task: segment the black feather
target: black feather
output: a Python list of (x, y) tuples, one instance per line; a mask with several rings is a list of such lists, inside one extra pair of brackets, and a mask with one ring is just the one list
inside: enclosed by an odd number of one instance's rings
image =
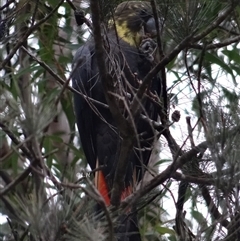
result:
[[(75, 94), (74, 98), (76, 117), (82, 145), (84, 151), (88, 162), (93, 170), (96, 168), (96, 159), (98, 158), (100, 165), (106, 166), (103, 171), (108, 180), (108, 184), (110, 189), (113, 181), (116, 165), (121, 144), (121, 139), (119, 135), (113, 118), (109, 109), (85, 99), (79, 95)], [(77, 52), (74, 59), (74, 65), (79, 65), (73, 76), (73, 87), (84, 94), (102, 103), (106, 104), (101, 81), (98, 74), (98, 69), (94, 52), (94, 46), (92, 41), (81, 47)], [(140, 81), (145, 77), (152, 68), (152, 64), (140, 53), (136, 47), (131, 46), (120, 40), (120, 48), (116, 47), (116, 40), (113, 34), (109, 34), (110, 49), (114, 52), (112, 56), (118, 63), (120, 70), (123, 70), (130, 84), (135, 88), (140, 84), (136, 82), (135, 74)], [(138, 181), (142, 179), (143, 173), (142, 174), (143, 167), (142, 162), (147, 165), (151, 152), (150, 149), (152, 145), (154, 134), (152, 126), (144, 120), (138, 119), (135, 122), (139, 135), (141, 145), (129, 154), (129, 168), (125, 178), (126, 186), (132, 183), (132, 176), (133, 168), (137, 167), (137, 173)], [(148, 98), (144, 104), (145, 110), (147, 114), (151, 119), (156, 121), (158, 116), (156, 108)], [(154, 93), (160, 94), (160, 79), (157, 77), (152, 80), (150, 90)], [(126, 66), (125, 59), (132, 73), (127, 70)], [(140, 160), (141, 155), (144, 160)], [(123, 54), (125, 61), (122, 57)], [(136, 149), (142, 149), (140, 151)]]

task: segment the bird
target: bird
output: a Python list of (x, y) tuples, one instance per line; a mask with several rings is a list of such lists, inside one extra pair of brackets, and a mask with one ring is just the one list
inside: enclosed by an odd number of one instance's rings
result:
[[(104, 199), (106, 206), (111, 206), (111, 192), (113, 187), (113, 183), (122, 142), (122, 138), (110, 109), (108, 107), (96, 58), (94, 40), (92, 38), (78, 49), (73, 60), (72, 86), (79, 93), (73, 93), (74, 105), (76, 120), (80, 138), (81, 146), (84, 152), (87, 161), (92, 170), (96, 170), (94, 175), (95, 183), (97, 189)], [(108, 49), (107, 56), (110, 56), (106, 62), (107, 69), (117, 84), (119, 99), (124, 100), (118, 102), (123, 117), (126, 118), (130, 115), (126, 110), (132, 102), (135, 95), (144, 78), (154, 66), (154, 58), (151, 56), (155, 50), (153, 36), (156, 35), (156, 28), (151, 6), (149, 2), (139, 1), (127, 1), (119, 4), (115, 9), (112, 20), (109, 21), (110, 26), (108, 31), (104, 37)], [(140, 113), (134, 121), (137, 136), (133, 147), (128, 155), (126, 172), (124, 175), (124, 185), (121, 195), (121, 201), (133, 192), (135, 187), (142, 179), (152, 151), (152, 147), (156, 137), (154, 129), (151, 122), (141, 117), (143, 115), (154, 121), (158, 120), (158, 111), (159, 106), (156, 104), (155, 97), (159, 97), (161, 92), (161, 78), (157, 74), (151, 81), (145, 93), (145, 97), (141, 104)], [(141, 241), (136, 211), (133, 216), (126, 221), (127, 214), (119, 219), (121, 224), (117, 230), (117, 240), (122, 241)]]

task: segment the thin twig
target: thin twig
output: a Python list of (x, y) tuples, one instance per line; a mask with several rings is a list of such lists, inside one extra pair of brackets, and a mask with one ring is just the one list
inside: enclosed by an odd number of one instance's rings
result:
[(193, 137), (193, 129), (191, 125), (191, 118), (192, 117), (188, 116), (187, 115), (186, 120), (188, 130), (188, 134), (192, 149), (194, 146), (195, 148), (195, 145)]
[(0, 122), (0, 128), (5, 132), (15, 145), (19, 146), (19, 147), (23, 152), (24, 153), (29, 157), (30, 157), (31, 160), (32, 158), (32, 156), (30, 152), (26, 146), (25, 147), (24, 143), (21, 143), (16, 137), (9, 129), (4, 123)]
[(13, 236), (15, 241), (18, 241), (19, 240), (19, 236), (17, 230), (15, 230), (9, 218), (7, 218), (7, 221), (9, 225)]
[(136, 94), (133, 99), (130, 110), (131, 110), (132, 115), (135, 117), (138, 112), (139, 114), (139, 101), (142, 99), (145, 92), (151, 80), (157, 75), (160, 70), (164, 67), (178, 55), (181, 51), (187, 47), (192, 38), (194, 34), (193, 32), (192, 34), (188, 36), (179, 44), (171, 51), (171, 53), (166, 56), (149, 72), (145, 77), (142, 82), (142, 83), (138, 89), (137, 93)]
[(236, 1), (235, 3), (231, 3), (231, 7), (230, 5), (225, 11), (218, 15), (220, 16), (207, 27), (201, 32), (192, 38), (193, 43), (198, 41), (202, 39), (216, 28), (227, 18), (231, 16), (231, 13), (239, 3)]
[(39, 0), (36, 0), (35, 2), (35, 6), (33, 12), (31, 22), (31, 26), (35, 26), (34, 25), (38, 11), (39, 7)]
[(2, 189), (0, 189), (0, 197), (2, 197), (2, 196), (7, 194), (7, 193), (15, 188), (15, 186), (16, 186), (20, 183), (26, 178), (27, 178), (30, 173), (32, 169), (32, 165), (33, 165), (38, 162), (37, 161), (36, 159), (34, 160), (33, 160), (25, 170), (16, 178), (10, 183)]
[(116, 92), (114, 84), (115, 82), (111, 75), (107, 71), (104, 59), (106, 57), (104, 48), (104, 44), (101, 32), (100, 15), (100, 9), (99, 2), (91, 0), (90, 5), (92, 11), (93, 33), (95, 44), (95, 50), (97, 62), (98, 64), (99, 74), (101, 78), (103, 86), (105, 97), (109, 106), (112, 115), (122, 136), (122, 144), (118, 161), (114, 178), (112, 191), (111, 196), (111, 203), (115, 206), (119, 206), (120, 202), (121, 192), (123, 188), (124, 184), (124, 179), (128, 164), (127, 161), (129, 152), (132, 150), (135, 136), (133, 123), (131, 121), (127, 121), (123, 116), (119, 108), (115, 97), (109, 93), (109, 91), (114, 93)]
[(128, 197), (123, 201), (122, 202), (120, 207), (122, 208), (126, 208), (132, 206), (136, 203), (137, 203), (139, 199), (148, 193), (159, 185), (163, 183), (168, 179), (169, 179), (174, 172), (179, 168), (180, 168), (187, 162), (197, 155), (198, 153), (203, 151), (204, 150), (208, 147), (208, 142), (204, 141), (194, 148), (186, 152), (181, 156), (174, 162), (171, 164), (163, 171), (153, 179), (150, 181), (141, 189), (137, 191)]
[(24, 47), (22, 46), (21, 48), (32, 58), (50, 74), (59, 84), (63, 86), (65, 85), (67, 86), (68, 89), (72, 92), (81, 96), (86, 99), (88, 99), (95, 104), (99, 105), (100, 106), (105, 108), (109, 108), (108, 105), (91, 98), (92, 97), (89, 97), (80, 92), (68, 85), (66, 85), (66, 82), (66, 81), (59, 76), (56, 72), (43, 61), (40, 60), (36, 57), (29, 51)]
[(34, 26), (30, 27), (21, 39), (21, 40), (18, 41), (12, 49), (10, 53), (8, 55), (3, 61), (1, 64), (0, 69), (0, 70), (4, 68), (5, 66), (14, 55), (16, 52), (23, 44), (32, 33), (33, 31), (37, 30), (40, 25), (48, 20), (58, 9), (62, 4), (64, 1), (65, 0), (61, 0), (53, 10), (45, 17), (36, 23)]
[(211, 50), (213, 49), (225, 47), (234, 43), (239, 43), (240, 39), (240, 35), (233, 37), (225, 40), (218, 43), (214, 43), (206, 45), (206, 46), (203, 44), (194, 44), (190, 43), (189, 46), (189, 48), (192, 48), (201, 50), (205, 49), (206, 50)]
[[(30, 135), (21, 142), (18, 143), (20, 144), (13, 143), (16, 145), (15, 147), (16, 151), (18, 149), (23, 145), (25, 145), (25, 143), (29, 141), (29, 140), (34, 136)], [(14, 150), (10, 150), (5, 154), (6, 155), (0, 158), (0, 163), (7, 159), (8, 158), (13, 154)]]
[(6, 4), (4, 4), (1, 8), (0, 6), (0, 11), (4, 10), (4, 9), (10, 5), (12, 3), (16, 1), (17, 0), (9, 0), (9, 2), (8, 0)]

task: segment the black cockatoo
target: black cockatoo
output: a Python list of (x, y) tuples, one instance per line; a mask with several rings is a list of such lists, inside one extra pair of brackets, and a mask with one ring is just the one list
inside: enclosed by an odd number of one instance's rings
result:
[[(72, 77), (73, 87), (84, 95), (74, 94), (74, 100), (76, 119), (81, 141), (81, 146), (85, 154), (88, 163), (93, 170), (101, 166), (100, 170), (96, 171), (95, 176), (95, 183), (97, 188), (104, 199), (107, 206), (110, 205), (112, 187), (122, 141), (115, 121), (107, 105), (101, 79), (99, 75), (98, 66), (95, 54), (95, 45), (92, 39), (80, 47), (76, 53), (73, 63), (75, 70)], [(118, 84), (116, 88), (121, 89), (118, 93), (124, 101), (126, 105), (130, 105), (135, 93), (144, 78), (153, 67), (153, 62), (145, 45), (148, 37), (155, 34), (156, 29), (151, 6), (149, 2), (133, 1), (122, 2), (116, 9), (112, 21), (112, 26), (104, 39), (108, 45), (106, 53), (106, 65), (110, 74), (116, 79)], [(138, 119), (134, 119), (134, 123), (136, 131), (136, 142), (132, 150), (128, 155), (127, 170), (124, 179), (124, 187), (122, 191), (121, 200), (133, 192), (133, 189), (142, 178), (149, 160), (155, 136), (153, 127), (150, 122), (138, 115)], [(156, 105), (152, 99), (154, 95), (159, 97), (161, 88), (161, 79), (157, 76), (152, 79), (146, 92), (140, 108), (142, 114), (155, 121), (158, 119), (158, 113)], [(117, 240), (137, 241), (141, 240), (138, 228), (136, 213), (135, 216), (124, 221), (122, 226), (116, 232), (120, 233)], [(123, 105), (119, 104), (119, 108), (125, 118), (129, 115)], [(142, 49), (142, 42), (145, 47)]]

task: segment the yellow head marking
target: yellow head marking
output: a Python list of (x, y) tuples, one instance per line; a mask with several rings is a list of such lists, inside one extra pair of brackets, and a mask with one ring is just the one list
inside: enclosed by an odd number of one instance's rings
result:
[(151, 6), (149, 2), (133, 1), (127, 1), (118, 5), (116, 9), (114, 14), (114, 18), (116, 26), (117, 33), (119, 37), (120, 38), (125, 41), (129, 44), (133, 46), (139, 46), (140, 42), (141, 42), (141, 38), (144, 34), (143, 27), (144, 24), (152, 14), (151, 12), (152, 12)]
[(144, 34), (143, 27), (144, 29), (144, 23), (150, 18), (152, 14), (152, 10), (151, 5), (149, 2), (134, 1), (126, 1), (118, 5), (115, 11), (114, 15), (114, 19), (116, 26), (117, 33), (119, 37), (120, 38), (132, 46), (139, 46), (141, 39)]
[(125, 21), (124, 21), (120, 23), (117, 20), (116, 24), (116, 28), (118, 36), (121, 39), (128, 43), (129, 45), (134, 46), (138, 46), (140, 44), (141, 38), (141, 34), (138, 32), (134, 32), (130, 30), (127, 26), (127, 22)]

